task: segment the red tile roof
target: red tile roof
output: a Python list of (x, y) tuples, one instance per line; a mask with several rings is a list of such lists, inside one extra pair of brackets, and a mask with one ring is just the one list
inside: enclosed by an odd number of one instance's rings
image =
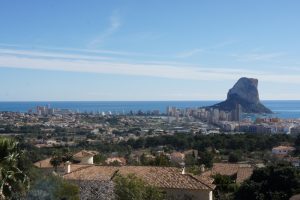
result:
[(214, 163), (212, 169), (207, 171), (201, 174), (203, 175), (200, 176), (205, 176), (209, 177), (218, 174), (230, 176), (236, 175), (236, 182), (239, 183), (240, 183), (247, 179), (252, 175), (254, 168), (247, 164), (239, 164), (221, 163)]
[(96, 151), (89, 151), (83, 150), (73, 155), (74, 158), (81, 158), (94, 156), (98, 154), (98, 152)]
[(199, 177), (197, 178), (189, 174), (181, 174), (181, 169), (173, 167), (157, 167), (135, 166), (124, 166), (120, 167), (104, 166), (91, 166), (80, 170), (74, 171), (68, 174), (64, 175), (64, 179), (77, 180), (110, 180), (116, 172), (122, 175), (134, 174), (138, 177), (142, 179), (147, 183), (156, 187), (162, 188), (177, 189), (205, 190), (212, 190), (216, 187), (205, 180), (203, 180)]

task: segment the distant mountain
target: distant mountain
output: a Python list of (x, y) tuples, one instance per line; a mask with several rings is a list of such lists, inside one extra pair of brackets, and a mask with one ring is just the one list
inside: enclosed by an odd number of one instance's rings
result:
[(214, 108), (218, 108), (219, 110), (230, 111), (234, 110), (236, 107), (236, 105), (240, 104), (242, 108), (242, 111), (246, 113), (272, 113), (272, 111), (266, 107), (260, 102), (258, 90), (257, 88), (258, 84), (258, 80), (253, 78), (248, 78), (244, 77), (239, 79), (235, 85), (229, 91), (227, 95), (227, 99), (224, 101), (214, 105), (210, 107)]

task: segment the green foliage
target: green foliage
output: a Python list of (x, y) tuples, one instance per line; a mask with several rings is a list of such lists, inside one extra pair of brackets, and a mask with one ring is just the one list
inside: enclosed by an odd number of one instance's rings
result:
[(18, 143), (13, 140), (13, 139), (2, 137), (0, 137), (0, 199), (4, 198), (5, 199), (9, 199), (20, 194), (24, 193), (29, 187), (29, 179), (27, 175), (20, 169), (18, 167), (18, 160), (19, 162), (21, 155), (22, 157), (22, 153), (18, 148)]
[(94, 156), (94, 163), (97, 164), (104, 164), (107, 157), (102, 154), (98, 154)]
[(164, 195), (163, 192), (156, 188), (148, 185), (142, 180), (134, 175), (130, 174), (129, 175), (124, 177), (124, 176), (117, 175), (115, 178), (115, 184), (116, 182), (115, 189), (116, 199), (119, 200), (160, 200), (164, 199)]
[(230, 153), (228, 158), (228, 162), (232, 163), (236, 163), (240, 161), (240, 155), (236, 153)]
[(125, 147), (128, 145), (135, 149), (142, 148), (148, 148), (160, 146), (168, 146), (176, 150), (195, 149), (201, 151), (205, 151), (209, 147), (216, 149), (224, 149), (233, 151), (237, 150), (241, 150), (243, 152), (250, 152), (255, 150), (259, 151), (268, 150), (272, 149), (275, 146), (279, 145), (283, 142), (294, 142), (294, 138), (286, 134), (279, 134), (275, 135), (269, 134), (237, 134), (231, 135), (227, 134), (209, 135), (200, 135), (184, 134), (178, 133), (172, 136), (170, 135), (151, 137), (135, 140), (129, 140), (125, 142), (119, 144)]
[(79, 188), (75, 185), (68, 182), (59, 177), (53, 176), (48, 176), (42, 178), (35, 183), (30, 191), (29, 191), (26, 199), (33, 200), (50, 200), (54, 199), (61, 200), (79, 200)]
[(56, 172), (59, 165), (60, 166), (63, 162), (62, 156), (58, 154), (57, 154), (53, 156), (50, 161), (50, 163), (54, 168)]
[(237, 185), (234, 180), (234, 178), (229, 176), (217, 174), (218, 175), (213, 176), (214, 180), (214, 183), (216, 186), (214, 193), (215, 198), (213, 199), (220, 200), (231, 199), (232, 197), (232, 193), (236, 191), (237, 189)]
[(238, 190), (235, 194), (235, 199), (238, 200), (242, 199), (245, 200), (259, 199), (272, 200), (277, 199), (283, 200), (287, 200), (294, 194), (300, 191), (300, 170), (291, 166), (281, 164), (276, 166), (269, 166), (265, 168), (255, 170), (249, 180), (245, 181)]
[(199, 153), (200, 157), (199, 164), (204, 164), (206, 168), (211, 168), (213, 166), (213, 162), (214, 156), (211, 152), (206, 152), (208, 151)]
[(56, 151), (54, 152), (50, 161), (50, 164), (54, 167), (55, 171), (57, 171), (57, 167), (61, 165), (61, 164), (66, 162), (68, 161), (72, 162), (74, 161), (72, 151), (71, 153), (69, 149), (62, 149), (62, 151)]
[(162, 154), (157, 155), (154, 159), (153, 159), (149, 157), (147, 157), (147, 155), (143, 153), (140, 158), (140, 164), (144, 166), (170, 166), (172, 165), (169, 159), (166, 155)]
[(166, 155), (162, 154), (159, 154), (161, 155), (156, 156), (154, 160), (149, 161), (149, 165), (156, 166), (171, 166), (171, 163), (169, 159)]
[(194, 166), (190, 166), (186, 167), (186, 171), (189, 173), (196, 175), (200, 175), (202, 173), (201, 168), (201, 166), (193, 165)]
[(61, 180), (60, 185), (55, 193), (55, 195), (58, 199), (71, 200), (79, 200), (79, 188), (75, 185), (71, 184), (66, 181), (62, 181)]
[(195, 158), (194, 152), (193, 154), (189, 154), (185, 156), (185, 165), (188, 166), (192, 166), (196, 165), (198, 161), (197, 162), (197, 158)]

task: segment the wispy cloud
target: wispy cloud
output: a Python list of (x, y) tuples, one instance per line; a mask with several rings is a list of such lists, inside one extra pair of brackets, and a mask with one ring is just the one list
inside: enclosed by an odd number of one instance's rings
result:
[(215, 80), (219, 81), (228, 80), (236, 80), (242, 76), (255, 77), (267, 81), (276, 82), (295, 83), (300, 84), (300, 75), (296, 73), (284, 74), (267, 71), (257, 71), (245, 70), (242, 68), (223, 68), (196, 66), (182, 63), (180, 64), (172, 64), (172, 62), (144, 62), (140, 63), (126, 61), (128, 62), (121, 61), (116, 57), (111, 57), (105, 58), (90, 55), (72, 54), (57, 52), (49, 52), (25, 51), (1, 48), (0, 51), (0, 67), (13, 68), (19, 68), (45, 70), (65, 71), (76, 72), (84, 72), (108, 74), (113, 74), (139, 76), (145, 76), (176, 79), (195, 80)]
[(4, 49), (0, 48), (0, 54), (7, 55), (23, 56), (34, 57), (35, 57), (54, 58), (78, 60), (109, 60), (114, 59), (110, 57), (98, 56), (93, 56), (77, 54), (56, 53), (51, 52), (39, 51), (22, 50), (8, 49)]
[(126, 57), (135, 56), (154, 57), (162, 57), (162, 55), (148, 54), (141, 53), (139, 52), (119, 51), (100, 49), (94, 49), (80, 48), (60, 47), (52, 47), (48, 46), (34, 45), (34, 48), (32, 48), (28, 48), (28, 45), (17, 45), (0, 43), (0, 49), (6, 49), (7, 51), (11, 51), (12, 47), (14, 50), (26, 50), (30, 49), (31, 52), (33, 49), (36, 51), (44, 52), (45, 51), (54, 51), (62, 53), (66, 53), (66, 52), (70, 53), (83, 54), (103, 55), (104, 56), (122, 56)]
[(285, 55), (285, 53), (280, 52), (277, 52), (273, 53), (256, 53), (238, 54), (233, 54), (232, 56), (236, 58), (237, 61), (247, 61), (245, 62), (254, 61), (271, 61), (275, 59), (279, 58)]
[(208, 49), (213, 50), (221, 48), (232, 45), (238, 42), (238, 40), (230, 39), (231, 40), (226, 40), (213, 45), (207, 48)]
[(201, 53), (214, 53), (219, 49), (233, 44), (237, 42), (237, 40), (227, 40), (225, 41), (211, 45), (211, 46), (200, 48), (196, 48), (182, 52), (179, 53), (175, 56), (178, 58), (188, 58), (197, 55)]
[(97, 47), (99, 45), (106, 39), (109, 37), (119, 29), (121, 25), (121, 19), (120, 21), (119, 11), (117, 10), (115, 10), (112, 14), (109, 19), (109, 24), (108, 28), (101, 33), (95, 38), (93, 40), (89, 42), (88, 47), (91, 48)]
[(194, 49), (187, 51), (182, 52), (177, 55), (178, 58), (186, 58), (194, 56), (204, 51), (205, 50), (197, 48), (195, 49)]

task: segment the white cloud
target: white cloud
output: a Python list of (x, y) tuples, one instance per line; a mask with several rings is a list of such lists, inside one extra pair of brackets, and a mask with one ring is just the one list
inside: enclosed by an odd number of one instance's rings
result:
[(114, 13), (110, 16), (109, 23), (110, 21), (108, 28), (105, 30), (99, 35), (91, 41), (89, 42), (88, 46), (89, 48), (93, 48), (101, 44), (107, 38), (117, 31), (120, 27), (121, 25), (121, 21), (119, 16), (119, 12), (117, 10), (113, 12)]
[[(242, 68), (226, 68), (208, 67), (185, 64), (186, 63), (158, 62), (126, 62), (122, 61), (116, 56), (107, 57), (97, 56), (86, 54), (61, 53), (60, 51), (53, 52), (45, 51), (35, 51), (10, 49), (0, 48), (0, 67), (13, 68), (20, 68), (46, 70), (96, 73), (113, 74), (140, 76), (145, 76), (166, 78), (192, 80), (215, 80), (217, 81), (230, 80), (234, 81), (241, 77), (253, 77), (264, 81), (286, 83), (295, 83), (300, 84), (300, 74), (287, 71), (284, 75), (280, 72), (272, 71), (246, 70)], [(135, 55), (130, 59), (134, 60)]]
[(55, 53), (50, 52), (32, 51), (24, 50), (6, 49), (1, 49), (0, 47), (0, 54), (15, 55), (24, 56), (41, 57), (52, 58), (71, 59), (80, 59), (85, 60), (83, 59), (94, 60), (110, 60), (113, 58), (101, 56), (92, 56), (76, 54)]

